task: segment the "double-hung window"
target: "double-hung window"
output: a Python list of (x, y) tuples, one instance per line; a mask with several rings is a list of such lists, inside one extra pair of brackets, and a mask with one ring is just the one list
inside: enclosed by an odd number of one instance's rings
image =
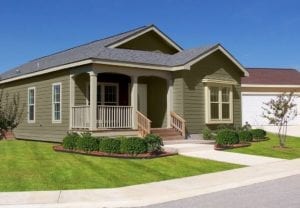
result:
[[(118, 105), (119, 103), (119, 98), (118, 100), (119, 92), (119, 87), (118, 83), (98, 83), (97, 88), (97, 105)], [(87, 93), (86, 91), (87, 97), (87, 105), (91, 104), (90, 103), (90, 86), (91, 85), (87, 84)]]
[(232, 123), (233, 121), (233, 105), (232, 90), (232, 86), (230, 85), (224, 85), (210, 84), (206, 86), (206, 123)]
[(61, 83), (56, 83), (52, 84), (52, 122), (55, 123), (60, 123), (61, 121), (61, 96), (62, 98), (61, 89)]
[(28, 123), (34, 123), (35, 121), (35, 95), (36, 97), (35, 87), (32, 87), (28, 88)]

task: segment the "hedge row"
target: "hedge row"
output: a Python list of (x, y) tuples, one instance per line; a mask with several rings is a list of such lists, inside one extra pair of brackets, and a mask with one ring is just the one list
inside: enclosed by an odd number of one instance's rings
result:
[(75, 150), (79, 150), (87, 152), (94, 151), (99, 151), (109, 153), (117, 153), (130, 154), (134, 155), (149, 152), (151, 153), (156, 152), (161, 152), (163, 144), (161, 138), (158, 136), (149, 134), (145, 138), (135, 137), (120, 137), (116, 138), (102, 137), (94, 137), (90, 135), (92, 134), (86, 133), (81, 134), (73, 133), (69, 133), (63, 140), (62, 146), (63, 144), (64, 149)]
[(265, 131), (261, 129), (255, 129), (249, 130), (237, 131), (230, 129), (223, 129), (219, 131), (218, 132), (216, 138), (216, 143), (222, 145), (229, 145), (241, 143), (246, 142), (250, 142), (254, 140), (263, 140), (266, 136), (266, 131)]

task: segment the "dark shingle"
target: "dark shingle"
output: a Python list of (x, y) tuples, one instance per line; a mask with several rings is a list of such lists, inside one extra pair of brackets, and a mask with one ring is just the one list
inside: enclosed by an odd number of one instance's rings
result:
[(295, 69), (272, 68), (271, 68), (245, 68), (247, 69), (249, 73), (249, 77), (243, 77), (242, 80), (242, 84), (255, 84), (276, 85), (300, 85), (300, 72)]
[(114, 61), (145, 64), (163, 66), (173, 66), (182, 65), (211, 49), (218, 45), (197, 48), (185, 50), (172, 55), (156, 52), (132, 50), (128, 49), (108, 48), (106, 46), (126, 38), (143, 31), (154, 26), (152, 25), (137, 28), (133, 30), (103, 39), (95, 41), (82, 45), (47, 56), (39, 58), (5, 72), (0, 76), (2, 81), (3, 80), (43, 70), (50, 68), (75, 62), (93, 58), (96, 59)]

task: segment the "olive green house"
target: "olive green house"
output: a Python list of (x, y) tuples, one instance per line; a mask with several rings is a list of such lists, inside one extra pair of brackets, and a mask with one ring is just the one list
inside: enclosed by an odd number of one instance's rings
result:
[(14, 131), (17, 138), (36, 140), (59, 141), (70, 131), (88, 131), (98, 135), (144, 135), (152, 132), (159, 134), (166, 138), (188, 138), (198, 136), (205, 127), (214, 128), (218, 125), (225, 124), (241, 125), (241, 77), (248, 76), (247, 70), (225, 49), (220, 44), (190, 49), (183, 49), (154, 25), (145, 26), (69, 49), (47, 56), (36, 59), (1, 74), (0, 79), (0, 87), (4, 93), (19, 93), (20, 103), (25, 106), (25, 112), (21, 123)]

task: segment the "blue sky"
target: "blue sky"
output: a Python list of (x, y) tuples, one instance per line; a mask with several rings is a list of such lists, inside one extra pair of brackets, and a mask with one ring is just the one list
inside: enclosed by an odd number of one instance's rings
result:
[(300, 2), (295, 0), (269, 1), (265, 0), (253, 1), (232, 0), (220, 1), (211, 0), (207, 1), (195, 0), (153, 0), (149, 1), (137, 0), (109, 0), (105, 1), (95, 0), (51, 0), (46, 1), (40, 0), (28, 0), (24, 1), (14, 0), (0, 0), (0, 72), (4, 71), (33, 59), (84, 43), (138, 27), (143, 25), (154, 24), (185, 48), (190, 48), (215, 43), (221, 43), (227, 49), (246, 67), (291, 67), (300, 69)]

